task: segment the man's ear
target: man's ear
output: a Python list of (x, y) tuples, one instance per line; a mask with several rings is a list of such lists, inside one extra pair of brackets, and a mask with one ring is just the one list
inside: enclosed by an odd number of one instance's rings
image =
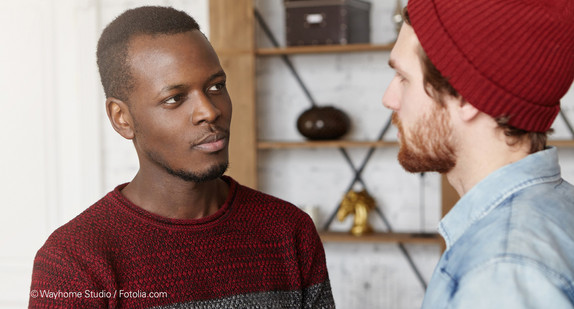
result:
[(470, 121), (476, 118), (481, 112), (475, 107), (467, 101), (463, 99), (461, 99), (459, 103), (459, 107), (458, 112), (461, 119), (462, 120), (466, 122)]
[(117, 132), (123, 137), (130, 140), (134, 138), (134, 129), (133, 122), (130, 111), (127, 104), (121, 100), (113, 97), (106, 98), (106, 111), (113, 128)]

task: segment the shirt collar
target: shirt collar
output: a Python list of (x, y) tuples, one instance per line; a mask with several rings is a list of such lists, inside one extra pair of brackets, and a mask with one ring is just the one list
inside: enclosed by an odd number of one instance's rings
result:
[(561, 178), (556, 147), (551, 147), (545, 150), (534, 153), (514, 163), (505, 166), (492, 173), (473, 187), (464, 195), (441, 221), (439, 225), (439, 232), (445, 240), (448, 250), (472, 224), (485, 216), (489, 213), (508, 197), (514, 193), (524, 188), (535, 184), (557, 180)]

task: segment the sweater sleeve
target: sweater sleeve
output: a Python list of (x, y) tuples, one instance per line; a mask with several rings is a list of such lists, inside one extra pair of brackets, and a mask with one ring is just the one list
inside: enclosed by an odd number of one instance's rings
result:
[(90, 276), (76, 263), (54, 248), (44, 247), (40, 249), (35, 257), (32, 278), (29, 302), (29, 308), (108, 308), (113, 301), (114, 291), (107, 291), (101, 287), (90, 281)]
[(309, 216), (305, 215), (300, 231), (299, 246), (299, 264), (301, 268), (301, 273), (303, 280), (303, 308), (335, 308), (334, 302), (327, 270), (324, 249), (321, 240), (313, 223)]

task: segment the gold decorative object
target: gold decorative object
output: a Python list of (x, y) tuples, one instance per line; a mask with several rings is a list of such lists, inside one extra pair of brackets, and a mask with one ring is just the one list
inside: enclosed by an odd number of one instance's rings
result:
[(350, 231), (351, 235), (358, 236), (374, 232), (368, 220), (368, 213), (375, 208), (375, 200), (371, 197), (367, 191), (363, 189), (364, 190), (358, 192), (353, 190), (351, 190), (346, 194), (337, 211), (337, 220), (342, 221), (349, 215), (354, 213), (354, 218), (353, 225)]

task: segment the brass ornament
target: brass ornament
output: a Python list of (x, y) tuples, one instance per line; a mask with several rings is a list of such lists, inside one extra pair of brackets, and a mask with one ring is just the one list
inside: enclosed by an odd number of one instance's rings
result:
[(353, 214), (354, 218), (353, 225), (350, 231), (351, 234), (355, 236), (360, 236), (366, 234), (372, 233), (373, 229), (368, 220), (368, 213), (375, 208), (375, 201), (366, 190), (358, 191), (350, 190), (345, 196), (338, 209), (337, 214), (337, 219), (342, 222), (347, 216)]

